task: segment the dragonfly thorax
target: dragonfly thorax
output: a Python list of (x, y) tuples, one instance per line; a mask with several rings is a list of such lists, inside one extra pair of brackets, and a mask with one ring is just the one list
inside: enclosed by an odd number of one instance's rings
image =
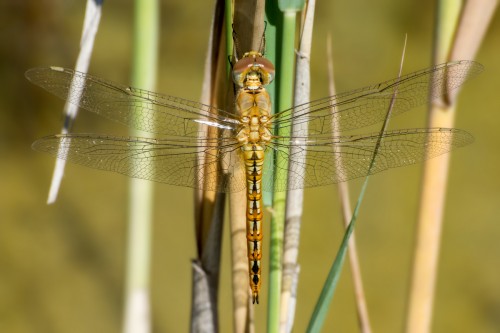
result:
[(263, 87), (256, 91), (241, 89), (236, 98), (236, 110), (240, 116), (241, 125), (237, 135), (237, 140), (242, 144), (257, 144), (264, 145), (271, 141), (272, 136), (271, 129), (270, 112), (271, 104), (269, 96)]
[(240, 128), (236, 137), (239, 142), (243, 145), (248, 144), (260, 145), (264, 146), (266, 144), (271, 140), (272, 136), (270, 129), (268, 128), (269, 124), (267, 122), (269, 118), (266, 116), (259, 116), (255, 115), (250, 117), (242, 117), (242, 124)]

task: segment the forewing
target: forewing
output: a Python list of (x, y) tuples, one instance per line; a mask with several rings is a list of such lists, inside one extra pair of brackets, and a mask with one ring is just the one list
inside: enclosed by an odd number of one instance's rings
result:
[(137, 129), (153, 133), (168, 135), (196, 137), (202, 128), (208, 126), (226, 129), (236, 129), (239, 123), (233, 115), (217, 108), (192, 101), (149, 91), (117, 84), (91, 75), (59, 67), (49, 67), (47, 68), (34, 68), (27, 71), (26, 76), (30, 81), (57, 96), (87, 110)]
[(149, 180), (174, 185), (220, 192), (240, 191), (246, 187), (244, 168), (242, 169), (236, 142), (230, 139), (200, 139), (180, 138), (162, 139), (113, 137), (90, 134), (71, 134), (45, 137), (34, 142), (33, 148), (38, 151), (46, 152), (68, 161), (92, 168), (120, 173), (131, 177)]
[(298, 138), (276, 138), (273, 145), (268, 145), (268, 152), (278, 154), (283, 163), (275, 166), (278, 170), (288, 168), (290, 182), (287, 188), (287, 181), (282, 172), (264, 173), (264, 190), (269, 191), (282, 191), (307, 187), (320, 186), (342, 182), (380, 172), (388, 169), (410, 165), (421, 162), (426, 159), (440, 155), (473, 142), (473, 137), (465, 131), (454, 129), (430, 128), (432, 129), (411, 129), (385, 132), (372, 168), (370, 167), (379, 133), (363, 135), (333, 137), (320, 140), (309, 140)]
[(392, 116), (398, 115), (420, 105), (424, 104), (430, 99), (445, 96), (447, 92), (459, 87), (469, 78), (478, 74), (483, 68), (481, 64), (471, 61), (456, 61), (442, 64), (381, 83), (371, 86), (310, 102), (276, 114), (271, 120), (276, 128), (291, 127), (293, 121), (294, 125), (307, 124), (309, 135), (318, 135), (333, 136), (332, 124), (336, 122), (339, 130), (346, 131), (371, 125), (384, 120), (393, 96)]

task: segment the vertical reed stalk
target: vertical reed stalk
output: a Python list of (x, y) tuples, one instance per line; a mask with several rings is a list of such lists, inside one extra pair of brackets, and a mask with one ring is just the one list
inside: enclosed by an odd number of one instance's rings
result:
[[(98, 29), (102, 10), (102, 1), (88, 0), (87, 1), (84, 23), (80, 44), (80, 48), (75, 67), (75, 71), (87, 72), (94, 44), (95, 37)], [(56, 159), (54, 170), (48, 197), (47, 204), (51, 204), (56, 201), (59, 189), (63, 178), (66, 160), (60, 159)], [(70, 103), (68, 98), (65, 103), (64, 108), (64, 118), (63, 127), (60, 134), (69, 134), (78, 112), (77, 99)], [(76, 96), (81, 95), (77, 87), (72, 83), (69, 94)], [(63, 156), (67, 154), (61, 151), (58, 155)], [(62, 146), (60, 150), (64, 149)]]
[[(216, 193), (212, 191), (205, 191), (201, 188), (195, 191), (195, 226), (197, 250), (197, 257), (192, 263), (192, 295), (190, 332), (218, 332), (218, 294), (221, 250), (225, 200), (225, 193)], [(204, 76), (200, 100), (203, 104), (217, 106), (225, 109), (227, 87), (226, 50), (224, 35), (226, 31), (223, 26), (224, 20), (224, 1), (216, 1), (209, 33), (205, 63)], [(217, 177), (223, 177), (227, 175), (217, 175), (200, 167), (201, 172), (197, 175), (199, 183), (205, 186), (221, 180)], [(216, 130), (210, 129), (203, 131), (201, 127), (198, 137), (215, 139), (219, 134)], [(206, 163), (205, 159), (204, 148), (200, 146), (198, 163), (200, 166)]]
[[(286, 215), (283, 250), (283, 271), (281, 297), (281, 305), (280, 332), (292, 332), (295, 313), (295, 308), (297, 297), (297, 290), (300, 267), (297, 262), (298, 258), (299, 240), (303, 209), (303, 188), (288, 191), (286, 206)], [(310, 0), (307, 4), (303, 18), (303, 22), (300, 37), (300, 42), (298, 54), (296, 62), (296, 69), (294, 101), (294, 105), (304, 104), (310, 100), (310, 60), (315, 7), (315, 0)], [(294, 124), (292, 126), (292, 136), (297, 136), (299, 132), (302, 138), (307, 135), (307, 124)], [(307, 158), (300, 148), (292, 147), (290, 154), (296, 156), (300, 154), (300, 158), (304, 160)], [(297, 183), (298, 180), (294, 178), (296, 174), (288, 173), (288, 183), (292, 182)]]
[[(415, 245), (406, 326), (406, 333), (421, 333), (430, 332), (433, 307), (434, 293), (436, 281), (444, 204), (447, 180), (448, 166), (451, 154), (444, 154), (424, 162), (424, 169), (422, 179), (420, 205), (418, 215)], [(433, 63), (436, 64), (447, 61), (462, 3), (457, 1), (439, 0), (437, 4), (437, 13), (435, 25), (435, 34)], [(442, 127), (449, 128), (453, 127), (454, 106), (432, 102), (429, 113), (428, 127)]]
[[(275, 192), (273, 199), (273, 212), (271, 220), (271, 233), (269, 281), (268, 314), (268, 332), (278, 332), (280, 320), (280, 305), (282, 270), (282, 255), (283, 237), (285, 217), (286, 192)], [(296, 14), (303, 6), (297, 7), (293, 1), (279, 1), (279, 7), (283, 14), (282, 38), (281, 43), (281, 55), (276, 79), (278, 83), (278, 108), (283, 111), (292, 107), (295, 49)], [(287, 170), (283, 168), (273, 170), (277, 173), (281, 173), (280, 178), (287, 179)], [(275, 156), (275, 165), (287, 165), (287, 161), (281, 160), (282, 156)], [(290, 130), (288, 129), (279, 129), (278, 136), (290, 136)]]
[[(129, 219), (128, 235), (125, 314), (123, 331), (127, 333), (146, 333), (151, 331), (150, 316), (150, 298), (149, 294), (150, 282), (150, 256), (153, 201), (153, 182), (130, 178)], [(133, 36), (132, 85), (150, 90), (154, 90), (156, 80), (158, 43), (159, 17), (158, 2), (154, 0), (139, 0), (135, 2), (134, 31)], [(135, 136), (144, 135), (132, 129), (131, 134)]]
[[(424, 333), (429, 332), (431, 327), (441, 234), (450, 154), (443, 155), (426, 161), (423, 170), (419, 212), (418, 216), (414, 254), (406, 322), (406, 333)], [(462, 2), (447, 0), (440, 0), (437, 5), (433, 62), (436, 64), (448, 61), (474, 58), (498, 3), (494, 0), (482, 1), (468, 1), (462, 7)], [(428, 127), (453, 127), (455, 115), (455, 100), (458, 93), (458, 89), (445, 98), (432, 102), (429, 112)]]

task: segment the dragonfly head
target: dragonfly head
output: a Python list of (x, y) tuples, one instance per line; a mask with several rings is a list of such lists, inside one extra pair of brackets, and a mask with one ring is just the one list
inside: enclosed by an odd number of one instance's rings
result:
[(263, 57), (261, 53), (255, 51), (251, 51), (244, 54), (242, 58), (238, 61), (236, 63), (233, 68), (233, 80), (238, 86), (247, 88), (252, 90), (259, 89), (261, 86), (269, 84), (273, 80), (275, 71), (274, 66), (269, 60)]

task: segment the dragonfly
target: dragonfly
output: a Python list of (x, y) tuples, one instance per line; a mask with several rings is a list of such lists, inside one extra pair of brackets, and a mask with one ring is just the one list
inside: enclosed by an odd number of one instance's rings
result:
[[(414, 164), (464, 146), (474, 141), (472, 135), (463, 130), (450, 128), (416, 128), (355, 135), (340, 135), (338, 131), (348, 131), (383, 122), (390, 106), (392, 118), (427, 102), (431, 99), (446, 95), (482, 70), (482, 65), (472, 61), (459, 61), (445, 63), (377, 84), (309, 102), (271, 115), (271, 101), (265, 86), (273, 80), (275, 72), (273, 64), (258, 51), (247, 52), (234, 64), (232, 74), (234, 82), (238, 89), (235, 101), (235, 113), (193, 101), (114, 83), (95, 76), (59, 67), (36, 68), (26, 71), (26, 78), (51, 93), (82, 108), (139, 130), (155, 134), (154, 138), (71, 133), (44, 137), (32, 143), (35, 150), (50, 153), (58, 158), (96, 169), (111, 171), (133, 177), (174, 185), (219, 192), (245, 191), (247, 200), (246, 217), (249, 284), (254, 304), (258, 303), (262, 279), (262, 252), (263, 192), (282, 191), (339, 183), (389, 169)], [(264, 161), (272, 157), (274, 172), (264, 167)], [(286, 129), (289, 134), (279, 135)]]

